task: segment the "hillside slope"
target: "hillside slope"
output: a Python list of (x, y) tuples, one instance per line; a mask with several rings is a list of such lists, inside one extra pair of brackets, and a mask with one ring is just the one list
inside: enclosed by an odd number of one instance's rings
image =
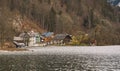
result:
[(111, 5), (120, 7), (119, 4), (120, 4), (120, 0), (107, 0)]
[[(28, 31), (32, 29), (33, 29), (40, 32), (48, 31), (58, 33), (68, 33), (74, 35), (78, 35), (80, 31), (81, 32), (89, 34), (91, 38), (97, 39), (100, 44), (98, 45), (109, 44), (120, 44), (120, 35), (119, 37), (120, 31), (120, 15), (119, 8), (116, 8), (109, 5), (106, 0), (65, 0), (24, 0), (1, 0), (0, 5), (0, 11), (2, 14), (2, 16), (0, 17), (2, 21), (1, 24), (7, 25), (8, 23), (8, 22), (5, 21), (7, 20), (9, 21), (9, 24), (13, 25), (15, 24), (17, 26), (13, 26), (12, 30), (10, 31), (12, 32), (16, 35), (17, 35), (16, 33), (24, 31)], [(6, 18), (2, 20), (2, 18), (4, 17)], [(21, 26), (21, 27), (18, 26), (22, 25)], [(5, 13), (6, 11), (6, 15)]]

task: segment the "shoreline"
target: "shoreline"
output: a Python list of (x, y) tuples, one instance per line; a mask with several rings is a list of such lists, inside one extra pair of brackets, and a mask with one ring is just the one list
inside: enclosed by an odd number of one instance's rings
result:
[[(13, 51), (0, 50), (0, 55), (37, 55), (48, 54), (46, 55), (57, 54), (55, 55), (60, 54), (64, 54), (62, 55), (67, 54), (71, 54), (69, 55), (76, 54), (120, 54), (120, 45), (117, 45), (113, 46), (53, 46), (39, 47), (30, 47), (26, 48), (28, 47), (24, 48), (19, 48), (22, 49), (27, 49), (24, 51), (15, 51), (17, 50)], [(18, 47), (17, 49), (19, 49)]]

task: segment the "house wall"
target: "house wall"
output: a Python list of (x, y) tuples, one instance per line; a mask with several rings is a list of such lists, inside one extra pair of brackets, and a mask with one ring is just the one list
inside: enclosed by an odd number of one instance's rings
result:
[(37, 46), (35, 45), (40, 44), (40, 37), (36, 36), (34, 37), (30, 37), (29, 42), (29, 46)]
[(67, 36), (66, 36), (63, 41), (63, 43), (67, 44), (73, 39), (71, 37)]
[(17, 41), (23, 41), (23, 38), (19, 37), (14, 37), (14, 39), (12, 40)]
[(40, 43), (41, 40), (39, 36), (36, 36), (35, 38), (36, 42), (34, 43)]
[(64, 45), (63, 40), (54, 40), (53, 43), (54, 44), (60, 45)]
[(29, 42), (29, 46), (34, 46), (36, 42), (36, 38), (34, 37), (30, 37)]

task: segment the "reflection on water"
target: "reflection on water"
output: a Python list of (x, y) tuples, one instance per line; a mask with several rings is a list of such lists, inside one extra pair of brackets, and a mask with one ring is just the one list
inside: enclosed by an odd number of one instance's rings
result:
[(120, 71), (120, 56), (112, 56), (108, 55), (110, 56), (102, 55), (88, 55), (82, 54), (84, 55), (0, 55), (0, 71)]

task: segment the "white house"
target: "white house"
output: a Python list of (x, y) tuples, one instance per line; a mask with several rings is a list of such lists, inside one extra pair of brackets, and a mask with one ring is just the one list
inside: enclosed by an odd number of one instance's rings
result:
[(40, 34), (36, 32), (32, 31), (28, 33), (30, 36), (29, 41), (29, 45), (27, 46), (39, 46), (39, 45), (41, 41)]

